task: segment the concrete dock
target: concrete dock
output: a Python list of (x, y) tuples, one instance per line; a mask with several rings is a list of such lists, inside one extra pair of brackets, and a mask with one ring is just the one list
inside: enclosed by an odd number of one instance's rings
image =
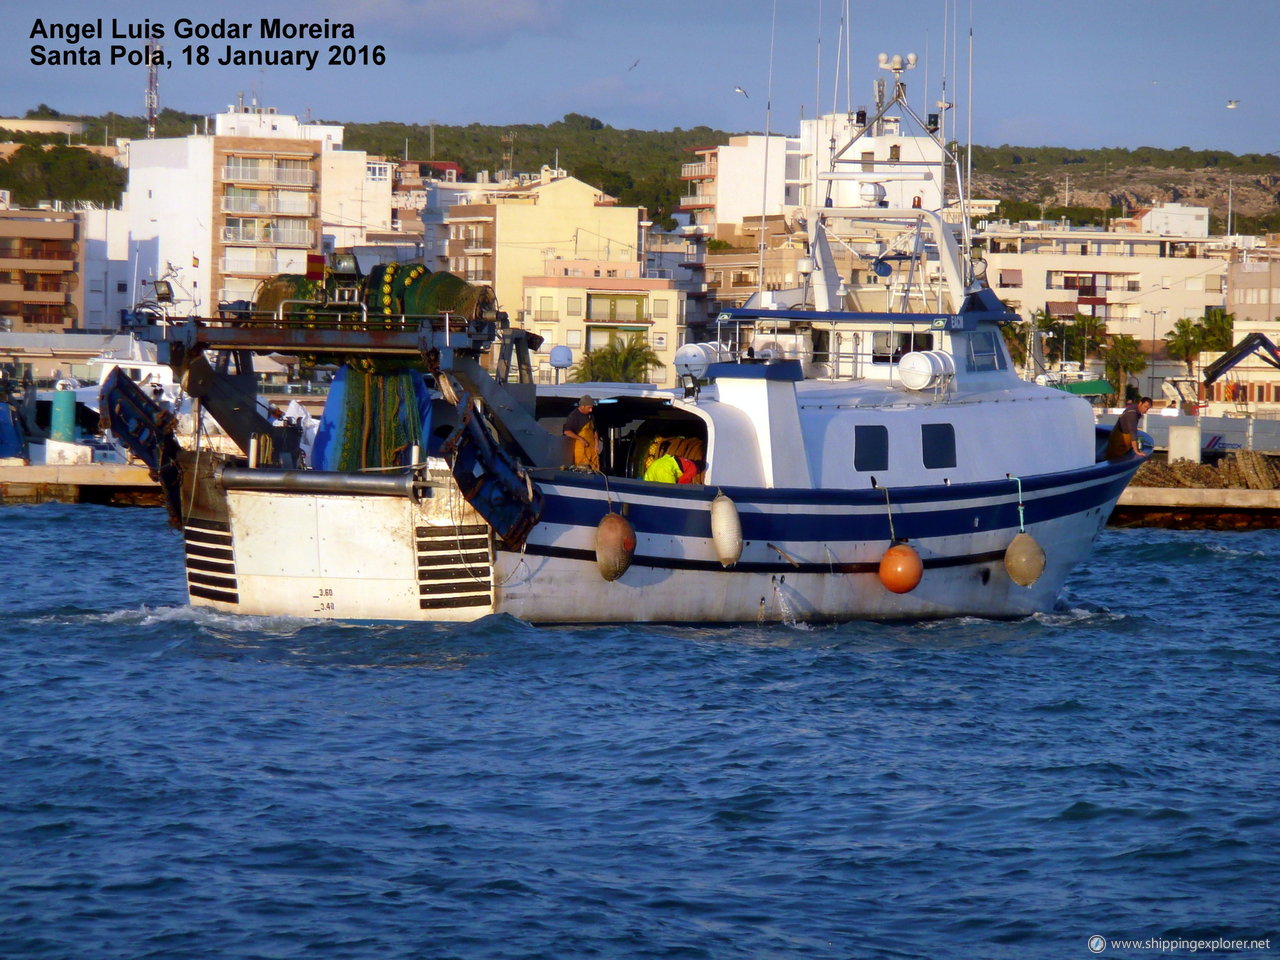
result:
[(1253, 530), (1280, 527), (1280, 490), (1256, 490), (1221, 488), (1143, 487), (1130, 485), (1123, 493), (1109, 520), (1109, 525), (1120, 527), (1160, 527), (1170, 529), (1209, 530)]
[(145, 465), (93, 463), (89, 464), (52, 464), (48, 465), (0, 464), (0, 504), (56, 502), (146, 506), (163, 506), (163, 496), (158, 484), (152, 480)]

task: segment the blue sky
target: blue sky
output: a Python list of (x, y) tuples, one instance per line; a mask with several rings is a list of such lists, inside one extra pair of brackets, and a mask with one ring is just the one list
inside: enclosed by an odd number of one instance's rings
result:
[[(568, 112), (590, 114), (617, 128), (666, 129), (704, 125), (729, 130), (762, 130), (771, 102), (771, 130), (794, 133), (800, 116), (848, 106), (844, 82), (833, 79), (843, 0), (776, 0), (758, 0), (225, 0), (215, 3), (186, 0), (48, 0), (40, 4), (5, 0), (0, 5), (0, 54), (5, 65), (0, 114), (19, 115), (42, 101), (66, 113), (143, 113), (145, 67), (106, 64), (109, 45), (141, 46), (140, 40), (85, 40), (103, 53), (103, 66), (31, 65), (31, 45), (62, 48), (63, 43), (30, 37), (37, 16), (47, 24), (94, 20), (162, 23), (172, 68), (160, 70), (160, 105), (197, 113), (217, 113), (243, 93), (287, 112), (330, 120), (500, 124), (553, 122)], [(967, 109), (968, 29), (974, 31), (973, 138), (979, 144), (1190, 147), (1245, 152), (1280, 152), (1280, 0), (921, 0), (851, 0), (852, 106), (870, 101), (878, 52), (918, 54), (921, 64), (906, 77), (920, 113), (939, 98), (950, 19), (959, 21), (958, 58), (948, 58), (949, 98)], [(205, 42), (216, 60), (228, 44), (251, 50), (308, 47), (322, 52), (315, 69), (184, 64), (181, 47)], [(257, 27), (262, 16), (298, 19), (354, 23), (356, 40), (261, 41)], [(247, 21), (255, 26), (248, 41), (175, 38), (174, 22), (184, 17), (200, 23)], [(331, 42), (385, 47), (386, 64), (366, 68), (325, 65)]]

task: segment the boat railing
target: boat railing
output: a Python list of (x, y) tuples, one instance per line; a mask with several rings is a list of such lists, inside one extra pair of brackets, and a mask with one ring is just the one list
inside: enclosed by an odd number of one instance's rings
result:
[(307, 329), (361, 331), (430, 331), (440, 333), (461, 333), (467, 330), (472, 321), (464, 314), (446, 313), (428, 315), (371, 313), (365, 303), (329, 304), (311, 300), (292, 299), (281, 301), (273, 311), (227, 311), (210, 325), (284, 329)]
[(142, 339), (182, 344), (184, 352), (197, 349), (222, 350), (248, 350), (259, 353), (330, 357), (362, 354), (418, 358), (431, 350), (484, 354), (499, 336), (505, 319), (500, 313), (473, 317), (456, 312), (425, 315), (375, 313), (358, 303), (335, 304), (318, 301), (286, 301), (273, 310), (226, 310), (217, 318), (194, 318), (162, 328), (158, 326), (139, 327), (137, 333)]

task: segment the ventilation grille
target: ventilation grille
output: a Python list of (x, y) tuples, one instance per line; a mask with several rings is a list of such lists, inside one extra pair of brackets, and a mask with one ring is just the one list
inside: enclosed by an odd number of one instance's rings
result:
[(492, 606), (492, 567), (493, 559), (489, 527), (485, 524), (457, 526), (416, 526), (416, 540), (420, 606), (423, 610), (482, 606)]
[(228, 524), (212, 520), (194, 519), (188, 521), (184, 529), (186, 568), (189, 594), (193, 597), (230, 604), (239, 604), (238, 587), (230, 528)]

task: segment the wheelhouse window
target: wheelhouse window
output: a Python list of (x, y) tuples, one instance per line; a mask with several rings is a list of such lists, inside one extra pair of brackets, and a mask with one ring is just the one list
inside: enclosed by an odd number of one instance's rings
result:
[(924, 466), (928, 469), (936, 469), (953, 468), (957, 466), (954, 426), (948, 422), (938, 424), (922, 424), (921, 429), (922, 454)]
[(966, 367), (967, 372), (983, 372), (1005, 369), (1004, 355), (997, 340), (997, 335), (991, 331), (975, 331), (967, 334)]
[(888, 470), (888, 428), (881, 425), (855, 425), (854, 430), (854, 466), (856, 471)]
[(933, 346), (933, 333), (921, 333), (881, 331), (873, 333), (872, 344), (872, 363), (887, 363), (896, 362), (908, 352), (932, 350)]

